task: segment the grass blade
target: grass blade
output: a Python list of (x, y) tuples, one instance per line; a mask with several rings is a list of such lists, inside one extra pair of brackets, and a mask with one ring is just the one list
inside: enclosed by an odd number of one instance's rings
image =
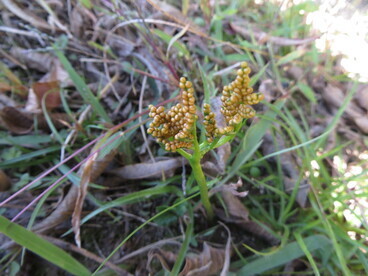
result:
[(17, 224), (11, 222), (2, 216), (0, 216), (0, 232), (12, 239), (12, 240), (45, 259), (70, 273), (74, 275), (89, 275), (91, 274), (88, 269), (67, 253), (58, 247), (47, 241), (30, 231)]
[[(264, 256), (260, 257), (244, 266), (238, 271), (238, 275), (244, 275), (242, 276), (250, 275), (254, 275), (262, 273), (285, 264), (293, 260), (301, 257), (305, 255), (305, 254), (297, 242), (293, 242), (288, 244), (283, 248), (278, 251), (274, 254), (269, 256)], [(329, 248), (330, 242), (327, 237), (320, 235), (314, 235), (310, 236), (304, 240), (305, 245), (309, 252), (312, 252), (319, 249), (326, 250), (324, 249)]]

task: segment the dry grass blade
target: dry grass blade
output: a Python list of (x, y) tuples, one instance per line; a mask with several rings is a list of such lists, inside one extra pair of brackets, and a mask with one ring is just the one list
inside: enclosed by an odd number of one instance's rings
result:
[(52, 29), (46, 21), (32, 13), (31, 12), (21, 8), (13, 1), (11, 0), (0, 0), (6, 8), (10, 11), (15, 15), (29, 23), (35, 27), (49, 30)]
[(25, 114), (17, 109), (13, 107), (7, 106), (9, 107), (4, 107), (0, 112), (0, 120), (8, 130), (14, 133), (19, 134), (25, 134), (30, 132), (33, 128), (33, 120), (30, 118)]

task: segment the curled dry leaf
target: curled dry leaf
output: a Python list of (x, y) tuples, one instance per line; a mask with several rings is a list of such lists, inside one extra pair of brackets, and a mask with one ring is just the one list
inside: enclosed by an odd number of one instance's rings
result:
[(20, 18), (24, 20), (32, 25), (37, 28), (47, 29), (48, 30), (52, 29), (47, 22), (33, 13), (28, 10), (24, 9), (23, 7), (19, 7), (13, 0), (0, 0), (7, 9), (15, 15)]
[[(224, 265), (225, 259), (225, 250), (216, 248), (210, 246), (206, 243), (204, 243), (202, 253), (198, 255), (191, 257), (186, 257), (184, 266), (182, 270), (179, 274), (179, 276), (204, 276), (215, 275), (221, 271)], [(157, 258), (160, 262), (163, 267), (167, 270), (171, 270), (175, 262), (177, 256), (174, 253), (158, 249), (149, 253), (148, 267), (153, 258)]]
[(7, 175), (3, 170), (0, 170), (0, 192), (2, 192), (8, 190), (11, 186), (11, 181), (10, 179)]
[[(99, 159), (98, 157), (98, 153), (94, 154), (92, 158), (90, 158), (82, 168), (80, 186), (79, 184), (78, 194), (75, 205), (72, 217), (72, 222), (73, 230), (75, 234), (75, 239), (76, 243), (79, 248), (81, 247), (80, 230), (80, 223), (82, 210), (85, 197), (87, 193), (88, 184), (98, 178), (115, 156), (118, 150), (114, 149), (106, 155)], [(96, 150), (94, 147), (92, 150)]]
[(360, 88), (357, 92), (355, 96), (355, 98), (358, 104), (368, 112), (368, 85), (364, 85), (364, 86)]
[[(20, 112), (17, 108), (8, 106), (3, 108), (0, 112), (0, 120), (5, 127), (11, 132), (17, 134), (24, 134), (28, 133), (33, 130), (34, 122), (34, 116), (36, 116), (38, 128), (45, 131), (49, 131), (49, 126), (43, 114), (38, 114), (34, 115), (26, 112)], [(63, 113), (53, 113), (49, 115), (56, 129), (59, 129), (65, 127), (64, 122), (68, 122), (69, 118), (67, 114)]]
[(165, 160), (159, 161), (153, 163), (141, 163), (130, 165), (125, 166), (121, 168), (115, 169), (108, 172), (123, 178), (121, 179), (132, 180), (152, 178), (161, 178), (163, 174), (167, 175), (171, 175), (176, 168), (182, 167), (183, 162), (183, 158), (173, 158)]
[(14, 107), (4, 107), (0, 112), (0, 118), (3, 124), (9, 131), (14, 133), (17, 134), (25, 134), (30, 132), (33, 128), (33, 120), (28, 116)]
[(32, 88), (34, 92), (37, 97), (39, 104), (39, 106), (42, 106), (42, 102), (44, 97), (46, 97), (45, 100), (45, 104), (47, 109), (52, 109), (58, 107), (61, 103), (59, 82), (57, 81), (52, 81), (48, 82), (38, 82), (33, 84)]
[(249, 220), (249, 211), (240, 200), (238, 197), (242, 197), (246, 196), (248, 192), (238, 192), (237, 189), (242, 186), (242, 182), (240, 178), (237, 183), (232, 183), (221, 188), (221, 192), (222, 196), (227, 208), (228, 216), (222, 210), (216, 210), (217, 215), (224, 221), (227, 222), (234, 223), (246, 231), (269, 242), (269, 243), (273, 245), (279, 243), (279, 240), (269, 232), (265, 230), (265, 228), (255, 222)]
[(244, 222), (250, 221), (249, 220), (249, 211), (239, 199), (236, 195), (246, 196), (248, 192), (242, 193), (237, 192), (237, 188), (241, 186), (242, 186), (242, 181), (239, 177), (239, 180), (237, 184), (230, 184), (227, 189), (223, 189), (221, 192), (222, 197), (226, 205), (229, 216), (234, 220), (240, 220)]
[(42, 72), (46, 73), (38, 82), (46, 82), (59, 81), (59, 85), (62, 87), (72, 86), (73, 84), (70, 79), (69, 75), (62, 66), (60, 62), (57, 58), (50, 54), (46, 53), (41, 53), (30, 50), (17, 47), (13, 47), (10, 52), (12, 56), (17, 58), (21, 63), (25, 64), (28, 68), (36, 70)]
[(16, 58), (23, 64), (25, 64), (28, 68), (37, 70), (43, 72), (47, 72), (51, 69), (54, 58), (51, 54), (41, 53), (21, 48), (17, 47), (13, 47), (10, 51), (11, 55)]

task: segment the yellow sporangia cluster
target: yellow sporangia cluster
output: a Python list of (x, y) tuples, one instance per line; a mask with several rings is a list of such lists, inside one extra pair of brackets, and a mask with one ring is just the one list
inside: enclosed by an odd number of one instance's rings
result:
[(191, 148), (193, 144), (193, 137), (192, 130), (195, 124), (197, 118), (196, 113), (194, 90), (192, 83), (186, 80), (186, 78), (182, 77), (179, 85), (181, 89), (181, 102), (174, 106), (166, 112), (163, 106), (157, 108), (152, 105), (149, 106), (149, 117), (154, 118), (151, 123), (147, 132), (157, 139), (158, 142), (164, 144), (166, 150), (175, 152), (179, 148)]
[(217, 126), (214, 113), (211, 110), (209, 104), (204, 104), (204, 123), (206, 130), (206, 135), (209, 142), (213, 141), (213, 138), (227, 134), (234, 130), (234, 126), (240, 123), (244, 119), (255, 117), (255, 110), (250, 106), (258, 103), (264, 99), (264, 95), (260, 93), (253, 93), (253, 89), (249, 85), (250, 80), (249, 75), (251, 71), (246, 62), (241, 62), (241, 68), (237, 72), (237, 76), (233, 82), (228, 85), (223, 87), (222, 95), (221, 97), (222, 105), (221, 112), (225, 118), (227, 126), (220, 128)]
[[(157, 139), (158, 142), (164, 144), (167, 151), (175, 151), (180, 148), (191, 148), (193, 145), (193, 130), (197, 119), (195, 103), (194, 91), (192, 83), (182, 76), (179, 85), (181, 89), (181, 101), (166, 112), (163, 106), (157, 108), (152, 105), (149, 106), (149, 116), (153, 119), (147, 132)], [(236, 79), (228, 85), (223, 88), (221, 100), (222, 104), (221, 112), (225, 118), (227, 125), (221, 128), (217, 126), (215, 115), (211, 110), (210, 105), (204, 103), (204, 124), (206, 131), (207, 141), (212, 142), (214, 138), (224, 135), (234, 131), (234, 126), (238, 124), (245, 118), (251, 118), (255, 116), (255, 111), (250, 105), (258, 104), (264, 98), (263, 94), (257, 93), (253, 93), (253, 89), (249, 85), (250, 80), (249, 75), (251, 71), (246, 62), (242, 62), (241, 69), (238, 70)]]

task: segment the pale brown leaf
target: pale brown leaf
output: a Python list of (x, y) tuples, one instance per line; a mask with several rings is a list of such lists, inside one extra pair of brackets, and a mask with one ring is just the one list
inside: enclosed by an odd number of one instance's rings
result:
[(225, 249), (218, 249), (210, 246), (206, 243), (203, 244), (203, 250), (201, 254), (195, 257), (190, 258), (186, 258), (185, 266), (178, 276), (204, 276), (215, 275), (223, 269), (225, 258)]
[(78, 247), (81, 248), (80, 229), (80, 222), (82, 210), (83, 205), (85, 197), (87, 193), (88, 184), (90, 183), (93, 165), (94, 162), (97, 157), (97, 153), (93, 155), (93, 157), (88, 160), (87, 161), (83, 169), (83, 170), (79, 187), (78, 192), (78, 194), (75, 206), (72, 217), (72, 223), (73, 229), (75, 236), (75, 240)]
[[(245, 222), (249, 221), (249, 212), (248, 210), (240, 200), (232, 191), (228, 189), (224, 189), (221, 193), (223, 200), (226, 205), (229, 216), (234, 220), (240, 220)], [(239, 177), (238, 186), (239, 187), (242, 185), (241, 180)], [(236, 192), (236, 189), (232, 189), (235, 190)]]
[(355, 117), (354, 120), (355, 123), (363, 133), (368, 134), (368, 115), (361, 115), (363, 116)]
[[(78, 191), (78, 196), (77, 196), (75, 205), (72, 217), (72, 222), (73, 230), (75, 234), (75, 240), (78, 247), (81, 247), (80, 230), (80, 223), (82, 210), (85, 197), (87, 193), (88, 184), (96, 179), (97, 179), (114, 157), (116, 154), (117, 150), (114, 149), (102, 158), (98, 159), (98, 153), (96, 153), (89, 159), (87, 161), (81, 170), (82, 170), (81, 175), (81, 179)], [(95, 148), (92, 150), (96, 150)]]
[(59, 82), (57, 81), (51, 81), (47, 82), (37, 82), (32, 85), (32, 88), (37, 97), (38, 102), (40, 107), (44, 97), (45, 97), (45, 104), (47, 109), (52, 109), (58, 107), (61, 103)]
[[(203, 245), (203, 251), (199, 255), (191, 256), (186, 257), (184, 267), (178, 276), (204, 276), (215, 275), (221, 271), (224, 265), (225, 259), (225, 249), (219, 249), (209, 246), (206, 242)], [(177, 255), (171, 252), (162, 250), (160, 249), (156, 249), (149, 254), (148, 263), (148, 268), (153, 258), (157, 258), (160, 262), (163, 267), (168, 271), (172, 269), (176, 259)]]
[(48, 23), (41, 18), (31, 12), (30, 11), (18, 6), (13, 0), (0, 0), (7, 9), (15, 15), (20, 18), (34, 26), (38, 28), (46, 29), (48, 30), (52, 29)]
[(355, 98), (358, 104), (368, 112), (368, 85), (366, 85), (357, 91)]
[(24, 113), (18, 110), (17, 108), (13, 107), (4, 107), (0, 112), (0, 119), (5, 127), (11, 132), (18, 134), (25, 134), (30, 132), (33, 128), (33, 120), (30, 118)]
[(2, 192), (8, 190), (11, 186), (11, 181), (10, 179), (7, 175), (3, 170), (0, 170), (0, 192)]
[(123, 179), (130, 180), (144, 179), (151, 178), (161, 178), (163, 174), (167, 175), (171, 173), (176, 169), (182, 166), (182, 158), (172, 158), (166, 160), (158, 161), (154, 163), (141, 163), (130, 165), (124, 166), (124, 167), (113, 170), (109, 172), (116, 175)]

